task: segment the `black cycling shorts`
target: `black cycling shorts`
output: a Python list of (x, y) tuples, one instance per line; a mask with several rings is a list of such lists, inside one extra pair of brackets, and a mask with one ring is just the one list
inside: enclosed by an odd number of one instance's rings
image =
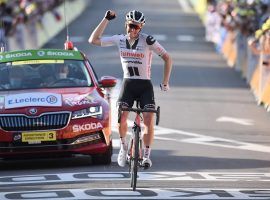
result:
[(135, 100), (139, 100), (140, 108), (155, 108), (155, 103), (153, 86), (150, 80), (134, 79), (124, 79), (123, 82), (120, 94), (118, 100), (118, 104), (124, 105), (130, 107), (134, 106), (133, 105)]

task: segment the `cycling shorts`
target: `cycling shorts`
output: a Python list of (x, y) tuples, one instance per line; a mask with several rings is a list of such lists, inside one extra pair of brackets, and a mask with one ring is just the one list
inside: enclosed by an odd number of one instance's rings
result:
[(123, 105), (129, 107), (133, 107), (134, 101), (137, 100), (139, 101), (140, 108), (155, 108), (155, 103), (153, 86), (150, 80), (136, 79), (124, 79), (123, 82), (120, 94), (118, 100), (118, 105)]

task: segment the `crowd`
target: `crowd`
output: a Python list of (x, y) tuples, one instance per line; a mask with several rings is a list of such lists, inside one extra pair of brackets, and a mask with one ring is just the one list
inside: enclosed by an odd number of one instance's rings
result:
[(63, 0), (45, 0), (47, 1), (41, 0), (0, 0), (0, 46), (9, 49), (7, 37), (15, 37), (18, 44), (21, 44), (20, 49), (24, 49), (23, 37), (22, 28), (25, 24), (33, 24), (33, 26), (29, 26), (34, 36), (35, 32), (35, 27), (37, 23), (42, 27), (43, 23), (42, 24), (42, 19), (43, 15), (47, 12), (51, 12), (57, 21), (61, 21), (61, 14), (57, 12), (56, 8), (65, 1)]
[(217, 52), (223, 55), (229, 66), (234, 67), (236, 71), (240, 72), (243, 77), (251, 87), (259, 104), (263, 104), (269, 111), (270, 99), (270, 0), (207, 0), (207, 10), (205, 18), (206, 32), (206, 40), (214, 43)]

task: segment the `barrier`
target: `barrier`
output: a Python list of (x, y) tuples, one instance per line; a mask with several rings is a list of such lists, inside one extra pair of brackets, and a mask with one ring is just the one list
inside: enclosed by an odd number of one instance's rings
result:
[(252, 90), (256, 100), (258, 101), (258, 105), (259, 103), (260, 105), (261, 101), (259, 97), (259, 91), (260, 75), (260, 68), (258, 63), (257, 62), (257, 66), (253, 74), (252, 73), (252, 77), (250, 83), (251, 90)]
[[(224, 56), (227, 61), (228, 65), (231, 66), (235, 63), (235, 70), (241, 72), (242, 76), (246, 79), (247, 83), (249, 84), (252, 91), (259, 106), (260, 105), (264, 105), (270, 112), (270, 68), (269, 64), (264, 66), (263, 61), (265, 60), (270, 63), (270, 55), (262, 51), (259, 56), (252, 53), (252, 51), (248, 48), (247, 43), (247, 39), (235, 42), (237, 40), (233, 40), (233, 33), (229, 32), (225, 41), (223, 45), (222, 50)], [(263, 42), (261, 42), (260, 46), (264, 46)], [(233, 48), (236, 44), (237, 48)]]
[(233, 31), (228, 31), (228, 33), (226, 35), (225, 40), (222, 47), (222, 53), (226, 60), (227, 60), (227, 64), (231, 67), (233, 67), (235, 66), (237, 54), (235, 40), (235, 35)]
[(270, 106), (270, 79), (267, 79), (266, 85), (262, 92), (262, 95), (261, 100), (263, 103), (265, 107), (265, 109), (266, 107), (269, 112), (270, 110), (269, 111)]
[[(64, 10), (64, 4), (63, 4), (57, 8), (56, 11), (61, 14), (62, 18), (61, 21), (56, 21), (55, 16), (50, 12), (45, 13), (42, 19), (42, 25), (33, 19), (26, 24), (19, 24), (17, 28), (16, 34), (12, 37), (8, 37), (9, 50), (33, 49), (41, 48), (45, 44), (61, 31), (65, 27)], [(67, 24), (71, 23), (75, 19), (88, 7), (92, 0), (75, 0), (70, 2), (66, 0), (66, 13), (68, 13), (66, 16)]]

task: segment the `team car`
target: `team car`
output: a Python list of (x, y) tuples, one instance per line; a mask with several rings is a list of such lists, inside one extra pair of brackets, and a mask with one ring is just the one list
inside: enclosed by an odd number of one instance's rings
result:
[(38, 50), (28, 50), (4, 52), (0, 53), (0, 158), (34, 157), (78, 154), (91, 155), (94, 163), (101, 164), (110, 164), (112, 152), (112, 138), (110, 112), (110, 101), (109, 97), (110, 89), (116, 85), (116, 78), (109, 76), (102, 76), (99, 80), (96, 74), (93, 67), (87, 58), (81, 51), (75, 50), (49, 49), (40, 49)]

